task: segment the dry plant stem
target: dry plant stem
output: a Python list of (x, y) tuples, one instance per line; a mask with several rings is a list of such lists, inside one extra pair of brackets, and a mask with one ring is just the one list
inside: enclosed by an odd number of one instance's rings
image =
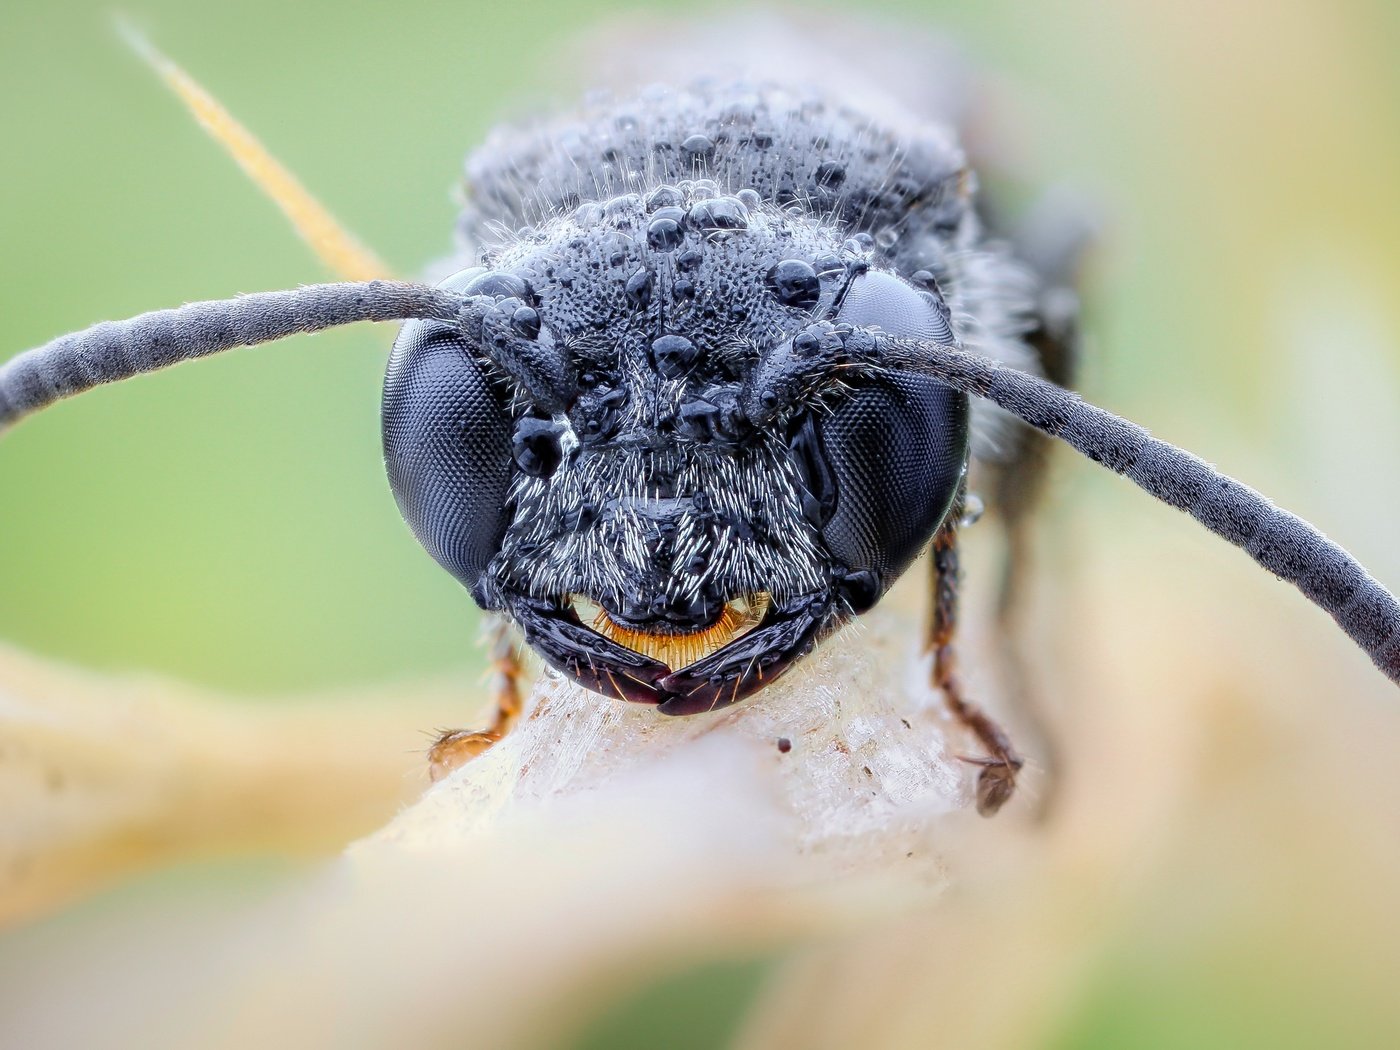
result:
[(933, 599), (928, 646), (933, 655), (932, 682), (943, 695), (953, 716), (971, 732), (989, 753), (987, 757), (963, 759), (982, 767), (977, 781), (976, 802), (978, 813), (986, 818), (995, 815), (1014, 793), (1017, 775), (1023, 764), (1005, 731), (980, 708), (966, 699), (956, 671), (956, 651), (953, 638), (956, 634), (959, 590), (959, 564), (956, 529), (962, 509), (960, 499), (950, 512), (948, 520), (935, 537), (932, 549)]
[(491, 668), (493, 676), (492, 689), (495, 709), (492, 724), (485, 731), (443, 730), (428, 752), (429, 777), (435, 782), (500, 741), (518, 723), (523, 707), (521, 689), (524, 673), (515, 639), (509, 623), (500, 618), (489, 628)]
[(310, 856), (337, 851), (346, 841), (376, 828), (420, 792), (414, 726), (439, 718), (461, 700), (459, 682), (422, 683), (406, 696), (395, 690), (280, 699), (276, 704), (247, 704), (146, 676), (103, 676), (62, 668), (0, 645), (0, 924), (29, 919), (155, 866), (243, 854)]

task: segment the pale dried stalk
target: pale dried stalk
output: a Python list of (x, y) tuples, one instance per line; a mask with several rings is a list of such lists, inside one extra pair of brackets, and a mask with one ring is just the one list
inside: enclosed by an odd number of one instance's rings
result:
[[(973, 769), (956, 759), (944, 738), (945, 717), (916, 659), (918, 632), (893, 609), (882, 609), (865, 628), (838, 636), (787, 678), (745, 703), (711, 717), (667, 719), (646, 708), (607, 700), (549, 677), (538, 684), (525, 722), (502, 744), (433, 787), (382, 831), (356, 845), (343, 863), (270, 902), (227, 915), (222, 908), (171, 927), (157, 915), (137, 918), (117, 969), (101, 950), (87, 952), (58, 988), (30, 983), (9, 1009), (46, 1046), (87, 1039), (92, 1023), (141, 1045), (247, 1045), (342, 1046), (347, 1016), (353, 1016), (357, 1045), (449, 1045), (465, 1037), (474, 1045), (530, 1045), (573, 1021), (574, 1012), (548, 1017), (523, 1007), (529, 1002), (573, 1000), (639, 959), (687, 957), (698, 951), (752, 947), (934, 899), (945, 880), (938, 819), (966, 808)], [(183, 994), (173, 1003), (156, 992), (192, 928), (207, 947), (197, 968), (181, 973)], [(100, 1019), (62, 1007), (90, 980), (102, 983), (110, 1009)], [(289, 799), (302, 789), (284, 777), (265, 797)], [(172, 785), (158, 777), (148, 790), (161, 795)], [(147, 1004), (163, 1002), (155, 1025)]]
[(230, 701), (148, 678), (113, 678), (60, 669), (9, 649), (0, 652), (0, 924), (38, 914), (145, 868), (201, 857), (246, 853), (328, 853), (380, 823), (422, 789), (424, 729), (466, 709), (460, 685), (418, 686), (406, 703), (383, 693), (261, 703)]
[(829, 641), (791, 673), (744, 702), (707, 716), (664, 718), (649, 707), (608, 701), (557, 676), (547, 675), (534, 688), (523, 723), (486, 754), (462, 767), (382, 831), (351, 851), (356, 858), (384, 851), (449, 846), (526, 811), (541, 811), (560, 798), (586, 797), (627, 777), (642, 776), (659, 764), (681, 761), (701, 747), (707, 755), (706, 781), (750, 778), (754, 805), (774, 805), (781, 832), (795, 854), (818, 856), (837, 869), (882, 869), (896, 860), (934, 861), (929, 839), (937, 817), (965, 806), (971, 768), (951, 753), (945, 737), (950, 722), (941, 699), (928, 686), (927, 668), (917, 657), (920, 632), (891, 604)]
[[(22, 1033), (25, 1046), (422, 1046), (558, 1047), (591, 1010), (694, 960), (825, 936), (795, 956), (752, 1020), (743, 1049), (1044, 1046), (1072, 1012), (1107, 944), (1155, 921), (1170, 948), (1184, 902), (1214, 893), (1211, 871), (1239, 870), (1235, 905), (1251, 915), (1249, 930), (1278, 930), (1273, 958), (1301, 958), (1293, 930), (1345, 935), (1319, 962), (1360, 978), (1394, 971), (1397, 917), (1386, 902), (1400, 859), (1376, 819), (1400, 802), (1400, 780), (1383, 760), (1398, 716), (1378, 701), (1355, 736), (1325, 729), (1343, 707), (1353, 720), (1360, 704), (1306, 705), (1338, 676), (1340, 644), (1315, 663), (1271, 664), (1267, 642), (1240, 635), (1228, 659), (1218, 659), (1218, 626), (1189, 612), (1229, 591), (1245, 622), (1266, 623), (1304, 653), (1313, 624), (1276, 602), (1266, 584), (1239, 594), (1240, 583), (1161, 565), (1148, 604), (1126, 605), (1120, 580), (1138, 560), (1112, 554), (1111, 538), (1091, 532), (1099, 560), (1087, 587), (1057, 588), (1043, 609), (1044, 646), (1055, 651), (1073, 759), (1055, 824), (1028, 835), (1012, 811), (988, 822), (961, 811), (928, 822), (955, 889), (929, 891), (941, 868), (917, 863), (828, 880), (829, 864), (803, 853), (779, 758), (767, 745), (768, 726), (746, 742), (717, 730), (670, 742), (665, 758), (580, 778), (613, 762), (601, 744), (498, 782), (517, 760), (461, 771), (338, 865), (261, 903), (154, 901), (107, 922), (64, 923), (37, 937), (0, 943), (0, 1031)], [(1339, 697), (1375, 686), (1366, 667), (1355, 667)], [(571, 722), (589, 715), (566, 705), (554, 709)], [(488, 819), (472, 808), (484, 800), (496, 806)], [(544, 749), (543, 714), (532, 731)], [(1203, 654), (1183, 665), (1175, 652)]]

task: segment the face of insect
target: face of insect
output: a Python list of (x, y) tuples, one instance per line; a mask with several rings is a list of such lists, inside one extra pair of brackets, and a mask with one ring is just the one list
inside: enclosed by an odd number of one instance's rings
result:
[(817, 318), (948, 343), (952, 337), (942, 300), (871, 267), (866, 243), (843, 240), (811, 215), (763, 206), (755, 193), (719, 197), (712, 184), (699, 181), (584, 206), (485, 253), (485, 264), (447, 281), (453, 289), (495, 300), (476, 346), (454, 325), (411, 321), (401, 332), (390, 363), (384, 398), (385, 452), (390, 481), (405, 517), (430, 553), (467, 586), (482, 607), (510, 614), (545, 660), (596, 691), (686, 714), (731, 703), (777, 677), (845, 618), (870, 607), (927, 542), (953, 503), (967, 457), (967, 399), (927, 378), (895, 372), (775, 395), (772, 385), (759, 383), (759, 358), (807, 351), (799, 334)]

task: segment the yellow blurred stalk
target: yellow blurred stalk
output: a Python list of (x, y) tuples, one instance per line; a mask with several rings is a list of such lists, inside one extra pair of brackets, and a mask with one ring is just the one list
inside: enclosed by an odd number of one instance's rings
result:
[(380, 824), (424, 786), (425, 731), (447, 719), (470, 716), (481, 690), (442, 683), (418, 687), (401, 703), (392, 690), (270, 702), (234, 701), (148, 678), (116, 679), (59, 668), (7, 648), (0, 651), (0, 923), (33, 917), (142, 869), (203, 857), (258, 853), (310, 856), (331, 851)]

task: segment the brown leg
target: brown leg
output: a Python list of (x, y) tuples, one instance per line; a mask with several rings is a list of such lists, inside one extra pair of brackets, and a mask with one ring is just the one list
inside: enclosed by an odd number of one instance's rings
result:
[(1013, 711), (1019, 728), (1027, 734), (1041, 774), (1036, 805), (1036, 819), (1047, 819), (1054, 802), (1059, 760), (1057, 738), (1046, 717), (1045, 702), (1032, 669), (1028, 652), (1029, 630), (1025, 615), (1034, 554), (1032, 541), (1033, 523), (1031, 512), (1036, 506), (1046, 471), (1048, 449), (1040, 443), (1024, 450), (1024, 455), (999, 476), (993, 489), (1004, 546), (995, 614), (994, 644), (1008, 709)]
[(983, 711), (965, 698), (957, 672), (954, 639), (957, 623), (959, 568), (956, 528), (962, 512), (960, 499), (932, 544), (933, 603), (928, 646), (934, 655), (932, 682), (943, 694), (951, 712), (976, 738), (989, 755), (965, 760), (982, 767), (977, 780), (976, 802), (978, 813), (986, 818), (994, 815), (1014, 794), (1017, 773), (1024, 764), (1004, 730)]
[[(1058, 748), (1027, 652), (1028, 630), (1024, 614), (1033, 558), (1032, 536), (1035, 512), (1041, 503), (1046, 486), (1052, 439), (1028, 428), (1017, 428), (1009, 459), (988, 473), (988, 492), (1004, 541), (1001, 576), (996, 608), (997, 659), (1009, 709), (1014, 710), (1018, 726), (1028, 734), (1041, 771), (1035, 818), (1046, 820), (1053, 805), (1057, 783)], [(1040, 311), (1037, 326), (1025, 337), (1038, 356), (1046, 376), (1062, 386), (1071, 383), (1076, 371), (1078, 348), (1074, 302), (1065, 303), (1064, 288), (1059, 296), (1049, 293)]]
[[(1032, 558), (1032, 535), (1036, 514), (1045, 493), (1053, 439), (1027, 427), (1019, 426), (1007, 435), (1008, 445), (997, 463), (984, 463), (978, 490), (987, 497), (993, 525), (998, 526), (1005, 541), (993, 639), (1007, 707), (1014, 713), (1018, 731), (1026, 733), (1044, 775), (1040, 780), (1036, 817), (1045, 819), (1052, 803), (1058, 750), (1027, 650), (1028, 633), (1025, 611)], [(1051, 193), (1024, 213), (1019, 221), (999, 232), (1013, 244), (1016, 255), (1037, 274), (1039, 289), (1025, 343), (1035, 353), (1044, 376), (1060, 386), (1073, 386), (1078, 370), (1080, 351), (1078, 287), (1082, 262), (1100, 226), (1098, 212), (1075, 194)]]
[(522, 709), (521, 686), (523, 671), (509, 623), (502, 618), (490, 627), (492, 685), (495, 701), (495, 711), (492, 725), (484, 731), (452, 730), (443, 731), (428, 751), (429, 775), (433, 781), (437, 781), (486, 750), (505, 736), (518, 721)]

